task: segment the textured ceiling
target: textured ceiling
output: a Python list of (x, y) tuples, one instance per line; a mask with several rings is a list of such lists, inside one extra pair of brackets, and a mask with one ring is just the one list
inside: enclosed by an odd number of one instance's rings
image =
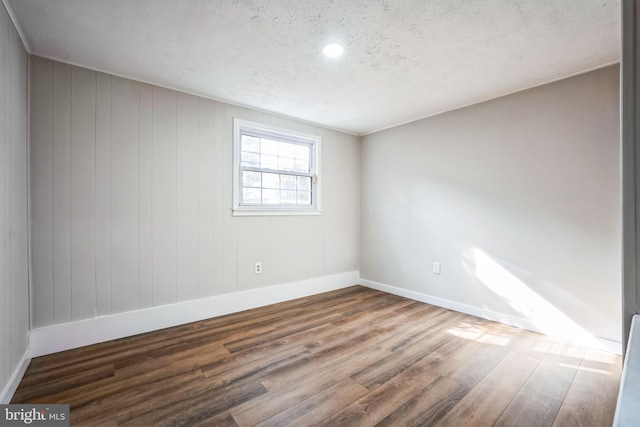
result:
[[(331, 0), (4, 0), (10, 7), (32, 53), (46, 57), (250, 107), (273, 112), (361, 135), (619, 61), (619, 0)], [(345, 54), (337, 59), (324, 58), (320, 50), (328, 41), (344, 44)]]

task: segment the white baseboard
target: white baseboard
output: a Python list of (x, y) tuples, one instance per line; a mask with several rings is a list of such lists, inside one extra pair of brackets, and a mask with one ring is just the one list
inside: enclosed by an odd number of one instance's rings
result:
[[(494, 321), (539, 333), (545, 333), (537, 327), (535, 323), (524, 317), (519, 317), (465, 304), (420, 293), (360, 278), (359, 284), (374, 289), (419, 301), (478, 317)], [(605, 351), (617, 354), (622, 354), (622, 343), (600, 337), (595, 337), (600, 344), (599, 348)]]
[(142, 333), (241, 311), (262, 306), (334, 290), (358, 284), (359, 272), (354, 271), (344, 273), (238, 292), (156, 307), (43, 327), (32, 330), (30, 340), (30, 354), (34, 357)]
[(21, 381), (29, 365), (31, 359), (30, 356), (29, 351), (26, 351), (22, 357), (17, 367), (9, 379), (3, 390), (0, 393), (0, 404), (8, 404), (11, 400)]

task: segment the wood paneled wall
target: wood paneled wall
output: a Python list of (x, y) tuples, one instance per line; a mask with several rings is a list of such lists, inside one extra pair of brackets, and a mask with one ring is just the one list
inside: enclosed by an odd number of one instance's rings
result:
[(28, 190), (27, 89), (28, 57), (21, 40), (2, 3), (0, 3), (0, 403), (4, 399), (3, 392), (13, 374), (19, 367), (21, 360), (27, 349), (27, 335), (29, 330), (28, 263)]
[[(356, 270), (358, 266), (359, 216), (359, 138), (279, 117), (37, 57), (32, 57), (31, 154), (33, 299), (33, 327), (38, 327), (94, 317)], [(238, 117), (322, 136), (323, 215), (310, 217), (232, 217), (232, 119)], [(262, 260), (265, 273), (255, 276), (252, 264)]]

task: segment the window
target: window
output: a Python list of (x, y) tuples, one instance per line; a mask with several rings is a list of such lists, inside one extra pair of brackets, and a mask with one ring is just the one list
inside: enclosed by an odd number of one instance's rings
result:
[(320, 137), (272, 127), (234, 118), (234, 215), (320, 215), (320, 183), (319, 179)]

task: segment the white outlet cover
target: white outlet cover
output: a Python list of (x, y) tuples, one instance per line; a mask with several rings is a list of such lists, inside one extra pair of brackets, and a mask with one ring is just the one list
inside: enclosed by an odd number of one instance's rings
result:
[(433, 273), (436, 274), (440, 274), (441, 268), (441, 264), (438, 262), (434, 262), (433, 265)]

